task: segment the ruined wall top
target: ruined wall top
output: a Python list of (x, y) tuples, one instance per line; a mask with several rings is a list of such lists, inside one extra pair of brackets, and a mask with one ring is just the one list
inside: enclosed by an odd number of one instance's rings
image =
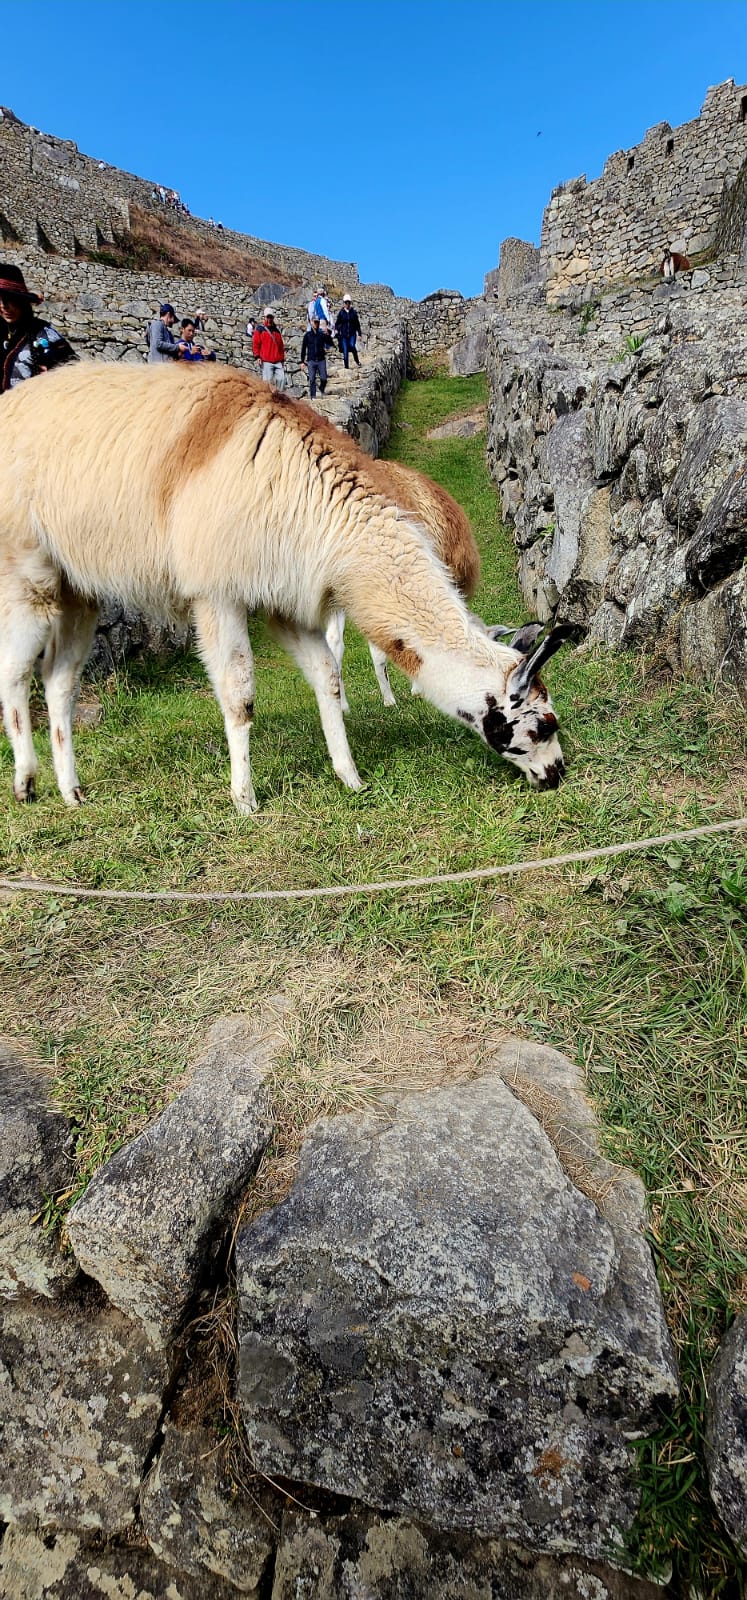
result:
[(584, 175), (555, 189), (544, 215), (540, 251), (541, 264), (550, 302), (569, 289), (628, 281), (657, 270), (667, 246), (692, 258), (710, 249), (715, 241), (725, 190), (735, 181), (747, 155), (747, 86), (736, 86), (733, 79), (709, 89), (699, 117), (674, 129), (665, 121), (649, 129), (640, 145), (610, 155), (599, 178), (588, 184)]
[[(3, 244), (68, 256), (99, 250), (130, 230), (130, 205), (158, 211), (160, 203), (153, 193), (162, 179), (151, 180), (140, 178), (80, 152), (74, 141), (51, 136), (19, 120), (9, 108), (0, 107), (0, 236)], [(355, 263), (338, 261), (293, 247), (273, 243), (221, 228), (220, 240), (267, 262), (271, 268), (304, 283), (329, 276), (337, 283), (356, 283), (360, 280)], [(208, 221), (169, 210), (169, 222), (203, 238), (215, 239), (215, 232)]]

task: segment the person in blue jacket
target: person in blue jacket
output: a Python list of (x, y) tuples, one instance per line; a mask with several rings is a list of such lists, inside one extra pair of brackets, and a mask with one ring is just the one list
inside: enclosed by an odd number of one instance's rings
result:
[(301, 364), (307, 368), (310, 386), (309, 392), (310, 398), (315, 398), (317, 379), (319, 380), (320, 392), (324, 394), (328, 378), (326, 359), (327, 350), (333, 342), (331, 334), (321, 329), (320, 318), (316, 315), (312, 315), (311, 326), (304, 335), (301, 351)]
[(360, 366), (356, 345), (357, 336), (362, 332), (358, 314), (353, 306), (350, 294), (346, 293), (343, 299), (343, 305), (335, 320), (335, 331), (338, 341), (338, 345), (343, 357), (345, 367), (349, 368), (349, 354), (353, 355), (356, 366)]

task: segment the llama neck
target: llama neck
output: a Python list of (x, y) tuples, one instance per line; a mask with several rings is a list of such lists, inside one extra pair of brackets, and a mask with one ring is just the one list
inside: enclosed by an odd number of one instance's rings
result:
[(467, 609), (444, 568), (416, 522), (392, 512), (370, 516), (361, 530), (363, 548), (357, 547), (350, 560), (343, 561), (338, 592), (341, 603), (362, 633), (412, 676), (416, 675), (425, 653), (436, 647), (457, 650), (469, 649), (474, 631)]

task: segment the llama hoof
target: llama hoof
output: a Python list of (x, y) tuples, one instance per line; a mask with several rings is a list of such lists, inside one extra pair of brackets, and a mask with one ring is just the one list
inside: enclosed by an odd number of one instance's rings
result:
[(351, 771), (339, 772), (337, 775), (344, 786), (353, 791), (359, 791), (367, 787), (355, 769)]
[(65, 804), (72, 808), (77, 808), (85, 803), (85, 797), (80, 787), (75, 788), (63, 794)]
[(36, 799), (35, 777), (31, 776), (14, 785), (14, 796), (17, 802), (21, 804), (34, 803)]
[(258, 810), (258, 803), (253, 791), (250, 795), (238, 796), (232, 792), (232, 797), (235, 808), (239, 815), (244, 816), (249, 816)]

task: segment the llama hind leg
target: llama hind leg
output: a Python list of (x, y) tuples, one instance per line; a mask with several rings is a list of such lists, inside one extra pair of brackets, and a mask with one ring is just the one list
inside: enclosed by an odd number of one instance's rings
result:
[(35, 801), (37, 762), (32, 736), (29, 699), (30, 681), (36, 659), (46, 642), (53, 620), (53, 613), (45, 607), (36, 608), (20, 593), (13, 596), (8, 595), (0, 609), (0, 698), (6, 730), (12, 747), (14, 759), (14, 796), (19, 803)]
[(272, 619), (271, 626), (274, 634), (291, 655), (315, 692), (323, 730), (334, 771), (346, 787), (357, 790), (364, 787), (351, 755), (344, 724), (340, 695), (340, 678), (337, 664), (323, 633), (304, 629), (298, 625)]
[(375, 644), (369, 643), (370, 652), (377, 680), (381, 693), (383, 701), (386, 706), (396, 706), (396, 700), (391, 687), (388, 675), (388, 667), (386, 654)]
[(337, 664), (339, 676), (340, 698), (341, 709), (344, 715), (350, 711), (342, 675), (342, 665), (344, 650), (344, 638), (345, 616), (344, 610), (337, 609), (331, 613), (325, 633), (326, 642)]
[(59, 790), (67, 806), (76, 806), (82, 803), (83, 795), (78, 781), (73, 743), (73, 716), (80, 685), (81, 674), (90, 650), (97, 621), (97, 608), (68, 591), (62, 591), (60, 611), (55, 618), (42, 663), (42, 678), (44, 683), (49, 717), (52, 755)]
[(251, 778), (249, 741), (254, 712), (254, 663), (248, 635), (246, 607), (226, 602), (221, 607), (205, 600), (198, 600), (193, 607), (200, 654), (208, 671), (216, 697), (223, 713), (231, 767), (231, 795), (238, 812), (246, 816), (258, 808)]

